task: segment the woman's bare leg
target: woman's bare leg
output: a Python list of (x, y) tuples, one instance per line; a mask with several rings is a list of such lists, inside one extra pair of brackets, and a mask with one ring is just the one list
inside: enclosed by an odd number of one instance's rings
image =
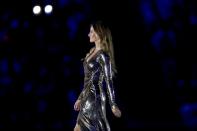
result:
[(75, 131), (81, 131), (80, 126), (81, 125), (76, 124), (74, 130)]

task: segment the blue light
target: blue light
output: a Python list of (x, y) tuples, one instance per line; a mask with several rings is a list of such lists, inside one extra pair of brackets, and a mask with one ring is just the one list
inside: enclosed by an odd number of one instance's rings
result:
[(160, 42), (164, 34), (164, 33), (161, 29), (157, 31), (153, 34), (151, 41), (151, 42), (156, 50), (157, 50), (158, 53), (161, 51)]
[(69, 4), (69, 0), (59, 0), (58, 6), (61, 8), (62, 8)]
[(18, 28), (19, 24), (19, 21), (16, 19), (15, 19), (11, 21), (11, 28), (15, 29)]
[(71, 91), (68, 92), (68, 96), (69, 100), (71, 103), (75, 102), (76, 98), (76, 96), (75, 92), (71, 90)]
[(3, 73), (7, 73), (8, 71), (8, 60), (5, 58), (1, 60), (0, 63), (0, 71)]
[(161, 17), (163, 20), (167, 20), (170, 16), (172, 13), (171, 9), (173, 0), (156, 0), (157, 8), (159, 12)]
[(142, 15), (143, 15), (145, 23), (148, 24), (152, 24), (154, 22), (155, 18), (153, 11), (151, 8), (150, 2), (144, 1), (142, 2), (141, 3), (141, 7), (140, 7)]

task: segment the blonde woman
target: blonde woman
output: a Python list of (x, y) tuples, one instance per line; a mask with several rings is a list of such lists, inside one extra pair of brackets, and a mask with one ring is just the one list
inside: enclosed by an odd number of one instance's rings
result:
[[(116, 72), (113, 49), (111, 32), (110, 32), (109, 28), (104, 25), (100, 20), (96, 22), (91, 24), (90, 31), (88, 35), (90, 40), (90, 43), (94, 43), (95, 45), (86, 56), (83, 63), (85, 76), (84, 79), (84, 86), (82, 91), (79, 96), (74, 105), (74, 110), (79, 111), (78, 117), (77, 118), (77, 122), (75, 126), (74, 131), (110, 131), (110, 126), (107, 119), (106, 114), (106, 105), (107, 95), (109, 102), (110, 106), (113, 113), (116, 117), (121, 117), (121, 112), (116, 103), (115, 98), (115, 94), (113, 84), (113, 77)], [(102, 86), (104, 81), (106, 86)]]

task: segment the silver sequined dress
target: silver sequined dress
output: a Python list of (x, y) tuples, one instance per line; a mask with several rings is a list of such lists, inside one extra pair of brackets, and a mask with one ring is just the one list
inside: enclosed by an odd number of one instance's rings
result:
[[(77, 124), (79, 124), (80, 125), (81, 131), (110, 131), (110, 127), (106, 116), (106, 100), (109, 100), (109, 103), (112, 108), (113, 105), (116, 106), (115, 100), (115, 96), (112, 77), (112, 72), (111, 63), (109, 57), (109, 55), (102, 50), (98, 50), (95, 55), (88, 61), (85, 58), (83, 63), (84, 69), (84, 85), (83, 89), (78, 98), (81, 102), (81, 108), (78, 115), (77, 120)], [(108, 96), (108, 99), (105, 97)]]

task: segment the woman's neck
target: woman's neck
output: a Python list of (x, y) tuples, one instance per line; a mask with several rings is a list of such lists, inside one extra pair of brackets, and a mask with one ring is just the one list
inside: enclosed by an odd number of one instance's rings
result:
[(101, 41), (95, 41), (95, 50), (100, 50), (101, 48), (101, 46), (99, 45), (101, 45), (100, 42)]

